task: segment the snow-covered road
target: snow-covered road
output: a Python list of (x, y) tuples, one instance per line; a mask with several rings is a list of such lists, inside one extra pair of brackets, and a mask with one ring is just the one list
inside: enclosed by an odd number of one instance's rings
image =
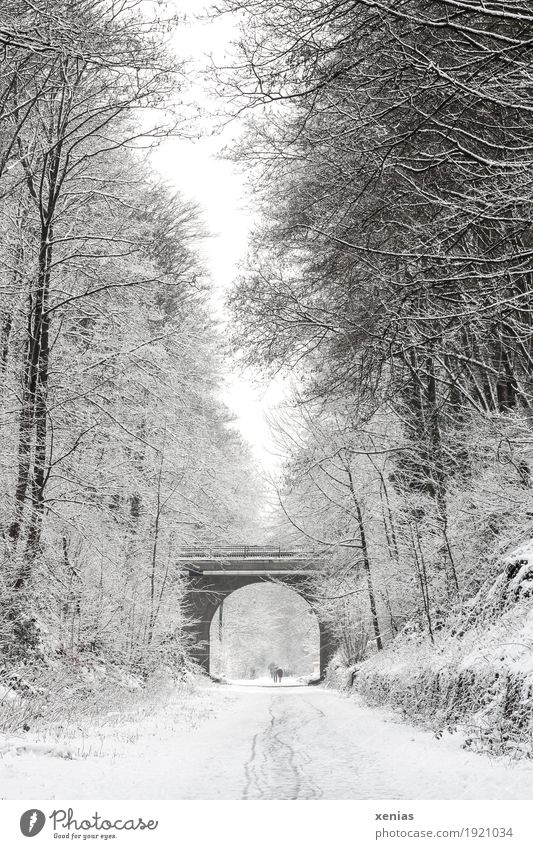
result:
[(0, 794), (3, 798), (122, 799), (533, 799), (533, 768), (523, 763), (511, 766), (461, 749), (459, 739), (436, 740), (431, 734), (413, 728), (386, 714), (362, 707), (353, 699), (320, 687), (291, 686), (284, 682), (284, 686), (206, 686), (197, 697), (197, 709), (192, 712), (193, 726), (183, 722), (178, 703), (123, 729), (122, 737), (104, 732), (97, 754), (86, 742), (84, 756), (68, 759), (25, 752), (5, 755), (0, 761)]

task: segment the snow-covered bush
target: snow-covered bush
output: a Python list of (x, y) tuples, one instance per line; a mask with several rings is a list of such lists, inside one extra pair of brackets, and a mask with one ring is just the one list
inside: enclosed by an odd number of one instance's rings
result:
[(337, 652), (331, 660), (326, 670), (325, 681), (327, 685), (339, 690), (346, 691), (351, 689), (354, 672), (356, 668), (355, 665), (348, 666), (341, 652)]

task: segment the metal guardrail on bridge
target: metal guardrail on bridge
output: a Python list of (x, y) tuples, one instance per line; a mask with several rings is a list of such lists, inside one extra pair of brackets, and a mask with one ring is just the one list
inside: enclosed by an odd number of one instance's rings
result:
[(290, 549), (279, 546), (268, 546), (243, 545), (239, 546), (193, 546), (182, 548), (176, 552), (178, 560), (187, 560), (208, 559), (219, 560), (239, 558), (248, 559), (268, 559), (273, 558), (282, 559), (306, 556), (302, 550)]

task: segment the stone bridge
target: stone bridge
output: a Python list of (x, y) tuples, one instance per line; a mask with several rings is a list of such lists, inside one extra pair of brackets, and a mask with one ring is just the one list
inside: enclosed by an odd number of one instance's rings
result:
[[(316, 558), (300, 550), (269, 546), (230, 546), (213, 548), (193, 547), (178, 551), (178, 562), (187, 576), (188, 582), (185, 603), (190, 620), (189, 631), (193, 636), (193, 652), (196, 660), (208, 673), (210, 661), (210, 628), (213, 617), (220, 604), (232, 593), (248, 585), (263, 582), (281, 583), (304, 598), (313, 610), (308, 590), (308, 578), (321, 566)], [(323, 675), (336, 646), (331, 630), (317, 615), (320, 635), (320, 674)]]

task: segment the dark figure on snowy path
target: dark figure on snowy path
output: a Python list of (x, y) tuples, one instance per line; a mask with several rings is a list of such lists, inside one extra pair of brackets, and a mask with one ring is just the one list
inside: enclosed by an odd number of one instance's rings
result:
[(275, 682), (280, 683), (282, 682), (283, 673), (283, 669), (281, 668), (277, 668), (275, 675)]
[(273, 663), (270, 663), (268, 667), (269, 672), (272, 679), (273, 680), (275, 681), (275, 677), (276, 673), (277, 665)]

